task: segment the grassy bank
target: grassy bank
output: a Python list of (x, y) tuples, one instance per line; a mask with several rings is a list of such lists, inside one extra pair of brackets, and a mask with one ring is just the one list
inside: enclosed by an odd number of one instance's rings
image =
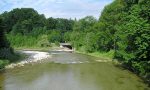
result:
[(5, 66), (11, 63), (14, 63), (19, 62), (19, 61), (24, 59), (28, 57), (27, 55), (20, 52), (20, 51), (25, 50), (30, 50), (35, 51), (33, 50), (38, 51), (47, 51), (51, 50), (55, 48), (58, 48), (58, 46), (54, 45), (51, 47), (36, 47), (38, 46), (30, 47), (26, 46), (18, 47), (13, 47), (14, 49), (14, 53), (7, 52), (6, 50), (2, 51), (1, 52), (2, 56), (3, 54), (5, 58), (6, 56), (6, 59), (0, 59), (0, 70), (2, 70), (6, 67)]
[(75, 52), (84, 54), (97, 57), (104, 59), (112, 60), (114, 56), (114, 51), (112, 50), (108, 52), (94, 52), (90, 53), (79, 51), (75, 51)]
[(8, 63), (9, 65), (9, 61), (8, 60), (4, 60), (0, 59), (0, 70), (2, 70)]

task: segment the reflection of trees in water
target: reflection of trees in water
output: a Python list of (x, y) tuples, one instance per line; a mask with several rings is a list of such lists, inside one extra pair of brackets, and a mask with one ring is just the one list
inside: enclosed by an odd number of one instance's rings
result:
[[(86, 86), (90, 88), (91, 88), (91, 89), (87, 89), (85, 90), (90, 90), (94, 89), (92, 90), (128, 90), (128, 89), (132, 90), (141, 90), (147, 87), (144, 83), (140, 82), (138, 82), (142, 80), (140, 79), (135, 75), (126, 70), (123, 70), (114, 66), (113, 64), (109, 63), (88, 63), (86, 64), (81, 64), (77, 66), (74, 69), (73, 67), (73, 71), (78, 71), (74, 73), (76, 77), (81, 85)], [(140, 86), (140, 89), (139, 88), (139, 87), (136, 86), (138, 85)], [(129, 86), (131, 87), (128, 87)]]
[(67, 69), (67, 65), (62, 65), (51, 63), (41, 63), (43, 64), (28, 65), (25, 66), (19, 69), (13, 70), (10, 72), (8, 72), (8, 76), (9, 75), (8, 77), (14, 78), (14, 81), (16, 81), (15, 83), (19, 82), (28, 83), (26, 84), (31, 83), (41, 77), (45, 74), (49, 74), (50, 76), (50, 73), (54, 73), (53, 74), (58, 71), (61, 73), (65, 72), (68, 68)]
[(0, 72), (0, 90), (4, 90), (4, 78), (5, 80), (4, 74)]

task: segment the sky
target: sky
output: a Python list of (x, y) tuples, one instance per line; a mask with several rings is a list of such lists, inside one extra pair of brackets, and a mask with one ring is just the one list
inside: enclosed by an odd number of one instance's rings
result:
[(84, 17), (87, 16), (91, 16), (91, 15), (97, 18), (99, 18), (100, 15), (105, 6), (111, 3), (114, 0), (0, 0), (0, 14), (4, 12), (5, 11), (10, 11), (15, 8), (33, 8), (39, 12), (40, 14), (44, 14), (48, 19), (48, 17), (61, 18), (70, 18), (74, 19), (75, 18), (79, 19)]

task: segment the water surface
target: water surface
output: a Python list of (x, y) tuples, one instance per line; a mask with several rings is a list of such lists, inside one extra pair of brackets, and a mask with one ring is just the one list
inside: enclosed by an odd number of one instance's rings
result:
[(150, 90), (143, 82), (143, 81), (134, 74), (128, 71), (115, 66), (110, 62), (97, 62), (94, 60), (99, 60), (99, 58), (97, 58), (85, 55), (73, 53), (61, 52), (49, 52), (54, 55), (51, 59), (47, 60), (44, 62), (39, 64), (35, 64), (25, 65), (24, 67), (6, 70), (6, 71), (2, 73), (1, 71), (0, 76), (0, 89), (3, 90)]

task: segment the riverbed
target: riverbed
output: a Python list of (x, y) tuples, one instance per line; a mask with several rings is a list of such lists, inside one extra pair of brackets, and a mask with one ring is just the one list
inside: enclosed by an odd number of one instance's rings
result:
[[(81, 54), (67, 52), (57, 51), (49, 51), (49, 53), (52, 57), (48, 59), (45, 59), (43, 62), (39, 63), (31, 64), (27, 64), (22, 67), (16, 67), (13, 69), (6, 69), (5, 72), (0, 72), (0, 90), (150, 90), (144, 82), (138, 77), (134, 74), (129, 71), (122, 68), (116, 66), (111, 62), (107, 62), (103, 59), (90, 56)], [(100, 61), (102, 62), (97, 62)]]

